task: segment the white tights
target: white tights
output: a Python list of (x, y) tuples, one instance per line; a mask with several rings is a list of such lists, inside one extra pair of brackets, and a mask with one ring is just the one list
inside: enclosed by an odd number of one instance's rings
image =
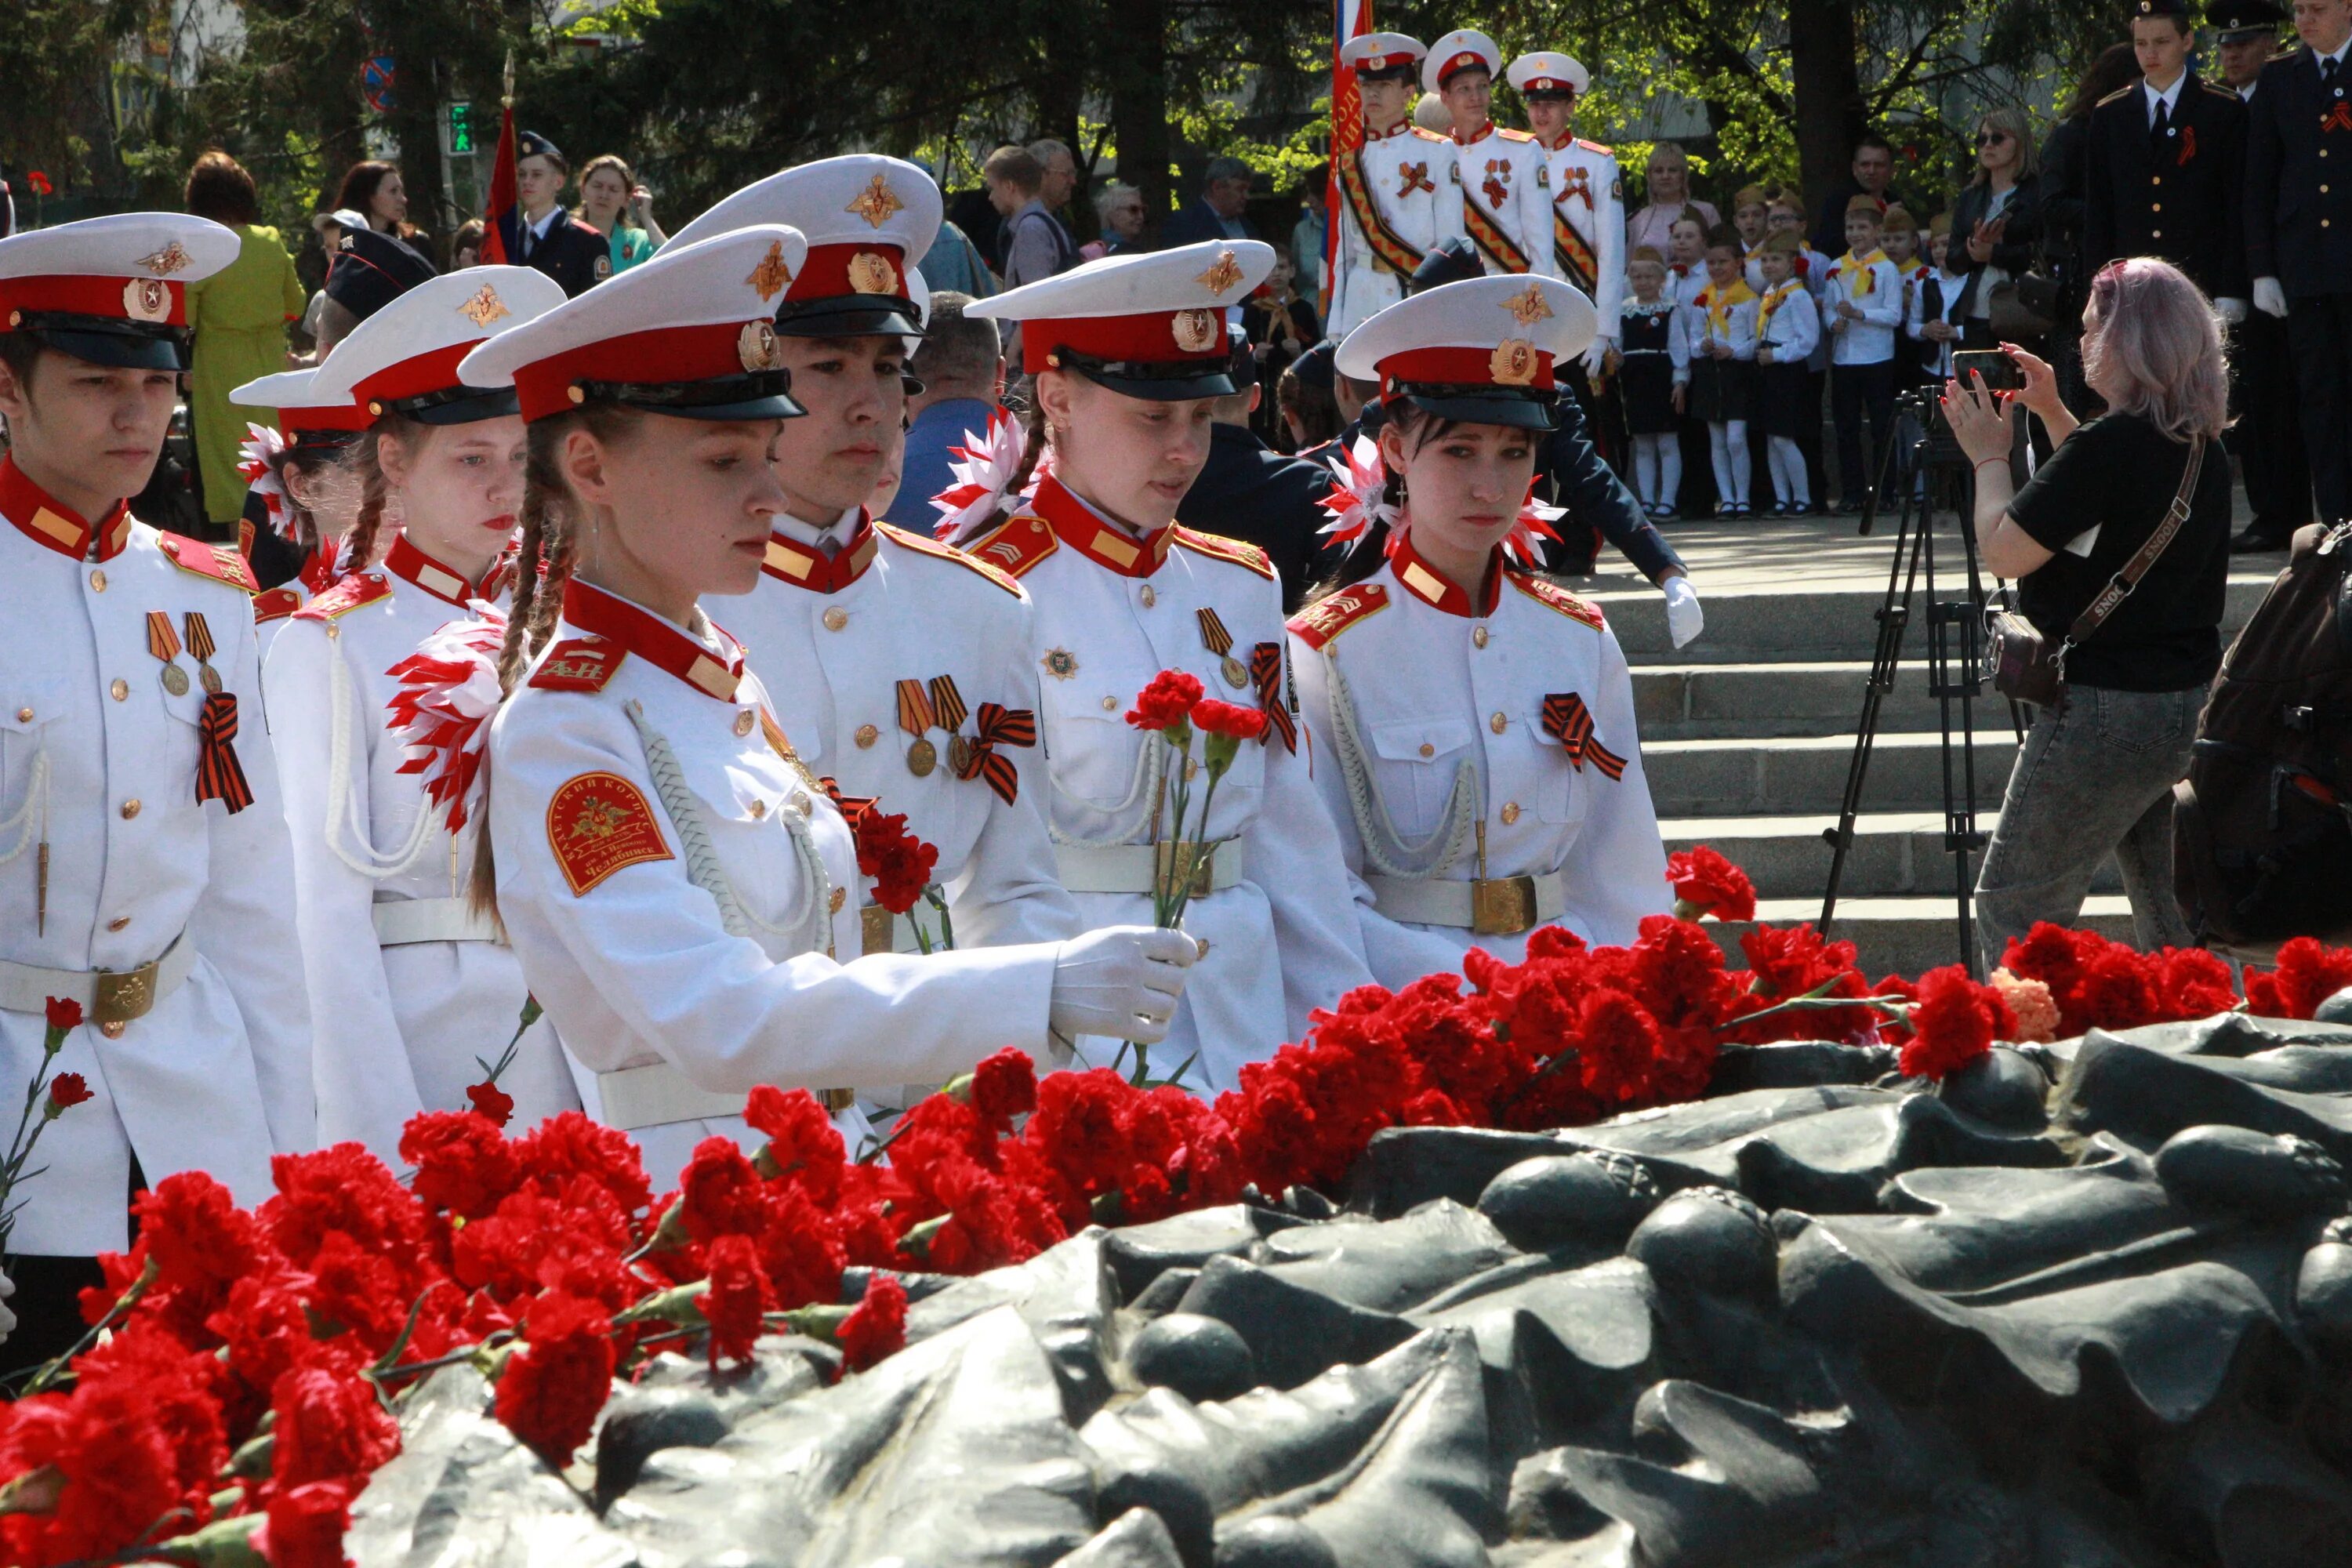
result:
[(1682, 477), (1682, 459), (1678, 435), (1674, 432), (1633, 436), (1633, 477), (1635, 494), (1644, 508), (1658, 506), (1675, 507)]
[(1709, 423), (1712, 466), (1719, 500), (1727, 504), (1748, 504), (1751, 462), (1745, 420), (1717, 421)]
[(1802, 453), (1796, 440), (1789, 437), (1774, 436), (1769, 437), (1768, 458), (1776, 500), (1809, 510), (1811, 503), (1807, 469)]

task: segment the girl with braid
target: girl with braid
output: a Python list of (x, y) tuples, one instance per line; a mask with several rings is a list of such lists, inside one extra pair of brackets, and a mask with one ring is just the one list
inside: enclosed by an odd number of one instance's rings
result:
[[(487, 391), (460, 383), (456, 365), (473, 346), (562, 302), (562, 288), (533, 269), (488, 267), (430, 280), (397, 298), (341, 341), (314, 374), (307, 397), (367, 416), (337, 476), (357, 497), (339, 579), (283, 622), (264, 670), (295, 851), (295, 889), (312, 1015), (321, 1024), (312, 1062), (322, 1144), (358, 1140), (397, 1169), (402, 1126), (421, 1110), (463, 1110), (488, 1064), (524, 1127), (580, 1101), (552, 1029), (542, 1021), (517, 1034), (529, 993), (520, 965), (489, 921), (467, 908), (467, 805), (456, 776), (411, 724), (446, 643), (484, 636), (478, 618), (496, 616), (521, 498), (524, 430), (511, 389)], [(469, 694), (433, 689), (432, 721), (447, 720)], [(488, 713), (487, 679), (469, 695), (478, 712)]]
[[(1008, 1043), (1049, 1061), (1048, 1032), (1162, 1038), (1197, 950), (1180, 932), (1115, 927), (1070, 940), (910, 955), (860, 952), (860, 844), (850, 823), (873, 803), (841, 800), (802, 763), (738, 643), (703, 612), (703, 597), (752, 593), (786, 497), (771, 467), (780, 420), (801, 412), (788, 395), (772, 317), (807, 249), (798, 229), (763, 224), (680, 245), (476, 349), (459, 369), (471, 384), (514, 387), (529, 437), (522, 508), (521, 574), (497, 669), (506, 698), (489, 731), (486, 824), (473, 863), (476, 896), (501, 920), (526, 976), (587, 1079), (589, 1113), (635, 1135), (651, 1170), (677, 1170), (709, 1133), (754, 1139), (739, 1117), (748, 1091), (761, 1084), (817, 1090), (856, 1146), (857, 1090), (953, 1079)], [(877, 838), (880, 816), (864, 824), (872, 864), (896, 877)], [(790, 658), (763, 666), (775, 679), (794, 679)]]

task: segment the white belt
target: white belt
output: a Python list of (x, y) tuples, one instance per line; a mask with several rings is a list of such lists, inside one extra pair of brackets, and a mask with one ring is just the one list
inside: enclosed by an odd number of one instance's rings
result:
[[(681, 1121), (740, 1118), (748, 1097), (743, 1092), (723, 1093), (703, 1089), (666, 1062), (595, 1074), (600, 1121), (626, 1131)], [(855, 1092), (838, 1089), (814, 1091), (826, 1110), (836, 1112), (855, 1103)]]
[(89, 1024), (110, 1026), (110, 1033), (119, 1033), (121, 1026), (145, 1015), (157, 1002), (177, 990), (186, 980), (197, 957), (195, 944), (178, 935), (157, 959), (131, 970), (68, 971), (0, 960), (0, 1010), (43, 1015), (50, 997), (79, 1003)]
[[(1056, 845), (1055, 852), (1059, 879), (1070, 893), (1154, 894), (1180, 854), (1188, 860), (1196, 847), (1163, 841), (1156, 845), (1080, 846)], [(1218, 842), (1194, 876), (1192, 897), (1200, 897), (1234, 887), (1243, 879), (1244, 853), (1238, 841)]]
[(464, 897), (383, 900), (372, 905), (372, 919), (380, 947), (388, 947), (437, 942), (500, 942), (495, 920), (486, 911), (477, 914)]
[(1488, 935), (1515, 934), (1558, 920), (1565, 909), (1563, 879), (1558, 872), (1541, 875), (1472, 880), (1414, 879), (1372, 875), (1365, 877), (1380, 913), (1399, 922), (1460, 928)]

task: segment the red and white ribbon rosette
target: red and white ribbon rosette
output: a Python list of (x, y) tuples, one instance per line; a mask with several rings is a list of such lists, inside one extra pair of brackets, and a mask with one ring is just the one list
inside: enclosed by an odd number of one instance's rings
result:
[(291, 537), (293, 505), (279, 473), (277, 459), (288, 445), (276, 427), (248, 422), (249, 437), (240, 445), (237, 472), (246, 479), (250, 492), (262, 498), (270, 531), (281, 537)]
[(1388, 474), (1376, 440), (1359, 435), (1351, 449), (1342, 450), (1326, 460), (1335, 479), (1335, 489), (1319, 503), (1333, 520), (1319, 531), (1337, 544), (1351, 546), (1379, 522), (1390, 524), (1388, 546), (1391, 553), (1403, 528), (1401, 511), (1386, 499)]
[(445, 810), (450, 832), (457, 833), (478, 805), (481, 769), (490, 724), (503, 696), (497, 668), (508, 623), (502, 614), (478, 599), (467, 605), (476, 618), (451, 621), (426, 637), (412, 654), (387, 671), (402, 684), (388, 703), (389, 727), (409, 753), (396, 770), (403, 773), (422, 773), (427, 800)]
[(1511, 531), (1502, 544), (1505, 553), (1528, 568), (1539, 568), (1541, 563), (1541, 547), (1538, 541), (1545, 538), (1557, 542), (1561, 538), (1550, 524), (1565, 514), (1566, 509), (1539, 502), (1534, 499), (1534, 483), (1531, 479), (1528, 495)]
[[(950, 447), (950, 470), (957, 483), (935, 496), (930, 503), (941, 515), (934, 529), (935, 538), (952, 544), (992, 521), (1018, 472), (1026, 437), (1017, 420), (1002, 406), (992, 411), (985, 434), (965, 433), (965, 445)], [(1022, 499), (1031, 496), (1048, 466), (1041, 459)]]

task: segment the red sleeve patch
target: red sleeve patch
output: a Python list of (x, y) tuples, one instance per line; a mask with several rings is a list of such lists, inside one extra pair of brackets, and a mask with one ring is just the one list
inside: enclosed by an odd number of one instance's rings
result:
[(615, 773), (602, 771), (577, 775), (562, 785), (551, 799), (545, 815), (550, 847), (574, 896), (583, 896), (620, 870), (635, 864), (674, 858), (644, 795), (632, 782)]
[(615, 643), (601, 638), (568, 638), (551, 648), (526, 682), (530, 687), (546, 689), (593, 692), (601, 690), (625, 658), (625, 650)]
[(159, 536), (159, 548), (181, 570), (226, 584), (250, 595), (259, 591), (246, 561), (239, 553), (181, 535), (165, 533)]
[(1288, 630), (1312, 649), (1321, 650), (1348, 627), (1388, 606), (1386, 589), (1378, 583), (1363, 583), (1346, 588), (1307, 606), (1286, 623)]

